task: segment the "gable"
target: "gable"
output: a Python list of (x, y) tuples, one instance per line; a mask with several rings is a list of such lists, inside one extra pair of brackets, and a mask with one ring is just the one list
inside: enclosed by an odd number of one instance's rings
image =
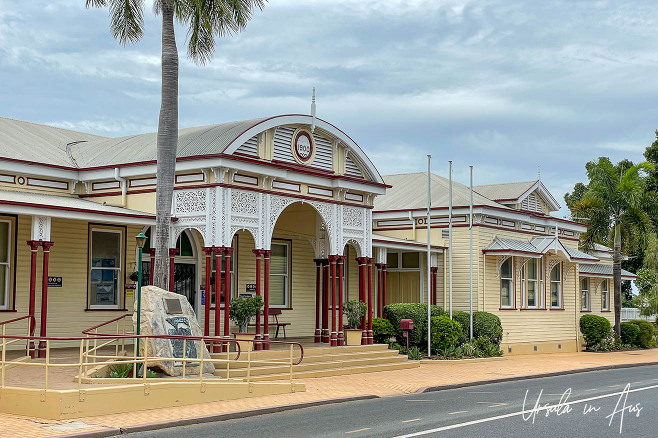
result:
[[(276, 128), (274, 136), (273, 155), (274, 160), (292, 164), (298, 164), (292, 153), (291, 146), (293, 140), (293, 136), (298, 128), (293, 126), (281, 126)], [(333, 172), (333, 159), (332, 142), (328, 139), (316, 132), (312, 134), (314, 146), (314, 157), (308, 166), (320, 169)]]

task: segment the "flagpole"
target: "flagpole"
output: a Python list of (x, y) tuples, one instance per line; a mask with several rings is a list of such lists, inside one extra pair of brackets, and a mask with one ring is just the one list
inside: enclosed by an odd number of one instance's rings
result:
[(427, 183), (427, 216), (426, 220), (427, 230), (427, 346), (428, 356), (431, 356), (431, 253), (430, 255), (431, 247), (431, 233), (430, 222), (431, 200), (431, 175), (430, 171), (431, 165), (431, 155), (427, 155), (428, 174)]
[(470, 305), (470, 316), (469, 320), (470, 326), (470, 340), (474, 339), (473, 338), (473, 167), (471, 164), (470, 169), (470, 207), (469, 214), (470, 218), (469, 220), (470, 244), (469, 248), (470, 264), (470, 291), (469, 295)]
[(452, 272), (453, 274), (452, 265), (452, 224), (453, 220), (452, 209), (453, 205), (452, 198), (452, 159), (449, 162), (449, 316), (451, 320), (453, 317), (453, 283)]

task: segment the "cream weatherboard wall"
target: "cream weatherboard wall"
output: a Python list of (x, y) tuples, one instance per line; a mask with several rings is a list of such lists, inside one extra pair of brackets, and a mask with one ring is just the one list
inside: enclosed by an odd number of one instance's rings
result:
[[(51, 240), (56, 244), (50, 249), (49, 276), (62, 276), (62, 287), (49, 287), (48, 292), (48, 336), (79, 336), (83, 330), (104, 321), (117, 317), (127, 311), (121, 309), (132, 309), (133, 297), (126, 297), (124, 303), (124, 288), (120, 292), (122, 303), (117, 310), (89, 310), (87, 305), (88, 289), (88, 258), (89, 222), (83, 221), (53, 218), (51, 225)], [(29, 302), (30, 260), (30, 250), (26, 243), (31, 237), (31, 216), (18, 216), (16, 264), (16, 297), (13, 306), (15, 313), (3, 313), (3, 321), (28, 314)], [(103, 224), (123, 229), (124, 239), (122, 255), (122, 284), (133, 283), (127, 278), (135, 266), (135, 253), (136, 243), (134, 237), (142, 227), (132, 225), (128, 226)], [(36, 310), (37, 327), (35, 331), (39, 335), (41, 305), (41, 287), (43, 251), (39, 248), (37, 261)], [(21, 325), (12, 327), (12, 334), (25, 334), (25, 326)]]

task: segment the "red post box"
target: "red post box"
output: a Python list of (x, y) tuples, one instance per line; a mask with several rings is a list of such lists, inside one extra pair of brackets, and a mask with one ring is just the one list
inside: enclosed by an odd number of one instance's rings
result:
[(412, 319), (411, 319), (404, 319), (400, 320), (400, 327), (403, 331), (403, 335), (406, 339), (406, 350), (408, 354), (409, 350), (409, 331), (414, 329), (414, 324)]

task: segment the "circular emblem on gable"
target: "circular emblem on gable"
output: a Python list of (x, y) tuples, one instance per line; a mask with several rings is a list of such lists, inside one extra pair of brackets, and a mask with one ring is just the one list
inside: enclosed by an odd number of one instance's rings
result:
[(308, 164), (314, 159), (314, 142), (311, 134), (304, 130), (298, 129), (293, 137), (292, 148), (292, 152), (295, 159), (301, 164)]

